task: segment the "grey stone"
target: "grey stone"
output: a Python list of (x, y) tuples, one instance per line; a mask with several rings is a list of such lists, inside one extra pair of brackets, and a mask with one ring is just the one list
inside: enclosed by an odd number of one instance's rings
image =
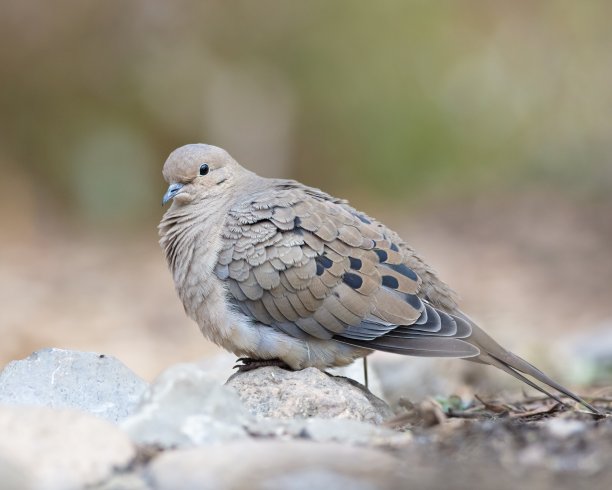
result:
[(152, 462), (147, 470), (148, 479), (155, 490), (193, 489), (206, 490), (225, 490), (247, 488), (251, 490), (303, 490), (321, 488), (333, 490), (351, 488), (358, 490), (403, 489), (401, 474), (402, 465), (393, 457), (379, 450), (346, 446), (341, 444), (300, 441), (275, 441), (263, 440), (234, 442), (188, 450), (170, 451), (161, 455)]
[(128, 437), (112, 424), (99, 418), (79, 411), (38, 407), (14, 407), (2, 406), (0, 412), (0, 459), (20, 470), (29, 477), (31, 488), (47, 490), (69, 490), (95, 484), (109, 478), (115, 470), (126, 468), (135, 457), (136, 452)]
[(340, 442), (345, 444), (379, 446), (392, 446), (405, 445), (412, 441), (412, 433), (402, 433), (382, 427), (354, 420), (315, 419), (305, 420), (299, 435), (305, 436), (317, 442)]
[(562, 361), (558, 367), (575, 385), (608, 385), (612, 383), (612, 319), (590, 329), (582, 329), (571, 334), (561, 337), (556, 345), (557, 354), (553, 358)]
[(168, 369), (157, 378), (146, 393), (136, 414), (122, 422), (121, 426), (136, 443), (144, 445), (155, 445), (163, 447), (187, 447), (249, 437), (245, 429), (251, 417), (234, 392), (220, 384), (195, 364), (179, 364)]
[[(236, 372), (232, 369), (236, 362), (236, 356), (224, 351), (212, 356), (199, 360), (196, 364), (205, 371), (211, 377), (215, 378), (220, 384), (224, 384), (228, 378)], [(347, 366), (334, 368), (326, 370), (329, 374), (350, 378), (363, 385), (365, 384), (364, 370), (362, 358)], [(383, 396), (384, 394), (380, 379), (376, 371), (370, 366), (368, 370), (368, 388), (371, 393), (384, 400)], [(367, 358), (372, 358), (373, 354)]]
[[(470, 363), (461, 362), (456, 359), (424, 358), (416, 358), (381, 352), (376, 352), (371, 356), (370, 367), (377, 374), (385, 400), (394, 408), (398, 407), (400, 399), (408, 399), (412, 401), (419, 401), (432, 396), (441, 395), (448, 396), (464, 385), (467, 372), (470, 368)], [(483, 372), (482, 376), (488, 374)]]
[(403, 447), (412, 442), (412, 434), (408, 432), (399, 432), (383, 427), (360, 421), (347, 419), (333, 419), (311, 418), (309, 419), (284, 420), (272, 419), (260, 419), (249, 425), (249, 432), (252, 436), (259, 437), (282, 439), (304, 439), (316, 442), (337, 442), (345, 444), (378, 447)]
[(88, 490), (151, 490), (151, 487), (139, 473), (121, 473), (112, 475), (109, 479), (95, 486), (88, 487)]
[[(364, 386), (365, 384), (365, 376), (363, 359), (357, 359), (356, 361), (347, 366), (334, 368), (327, 370), (329, 374), (350, 378)], [(368, 390), (377, 397), (387, 401), (384, 397), (384, 393), (382, 384), (377, 372), (371, 365), (372, 363), (373, 354), (368, 357), (369, 368), (368, 366)]]
[(147, 384), (115, 358), (101, 354), (57, 349), (45, 349), (35, 352), (26, 359), (11, 362), (0, 372), (0, 404), (11, 405), (25, 405), (79, 409), (113, 422), (122, 420), (133, 412)]
[(362, 386), (347, 378), (331, 376), (315, 368), (309, 368), (299, 371), (290, 371), (275, 367), (265, 367), (242, 373), (237, 373), (230, 378), (226, 385), (234, 390), (252, 414), (258, 417), (283, 419), (306, 418), (316, 417), (321, 418), (348, 419), (364, 421), (372, 423), (380, 423), (394, 415), (386, 403), (374, 396)]
[(28, 490), (33, 489), (33, 482), (28, 473), (27, 469), (16, 464), (5, 460), (4, 456), (0, 456), (0, 488), (7, 489), (11, 489)]
[(566, 439), (583, 433), (588, 429), (588, 425), (584, 421), (572, 419), (556, 418), (548, 420), (544, 424), (549, 434), (554, 437), (560, 439)]

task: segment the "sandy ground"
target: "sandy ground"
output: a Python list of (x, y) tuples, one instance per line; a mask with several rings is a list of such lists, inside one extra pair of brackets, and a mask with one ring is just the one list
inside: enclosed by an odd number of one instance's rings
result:
[[(428, 489), (450, 488), (455, 489), (483, 489), (512, 490), (519, 488), (570, 490), (578, 488), (607, 489), (612, 483), (612, 468), (609, 463), (612, 452), (612, 419), (596, 419), (589, 415), (561, 409), (548, 401), (531, 401), (517, 404), (500, 414), (485, 410), (478, 412), (458, 412), (457, 416), (435, 421), (433, 426), (413, 429), (416, 442), (402, 452), (401, 456), (409, 468), (404, 474), (409, 487)], [(612, 398), (600, 403), (598, 408), (612, 410)]]

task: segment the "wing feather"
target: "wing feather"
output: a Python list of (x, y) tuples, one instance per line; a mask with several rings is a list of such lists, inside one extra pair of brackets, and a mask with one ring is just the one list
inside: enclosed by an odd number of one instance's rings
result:
[(431, 304), (423, 289), (423, 281), (417, 270), (419, 265), (393, 234), (373, 220), (324, 194), (302, 186), (285, 182), (281, 186), (251, 198), (229, 212), (223, 235), (224, 242), (215, 271), (218, 277), (228, 283), (228, 294), (241, 311), (258, 322), (299, 338), (331, 339), (360, 347), (419, 355), (466, 357), (475, 355), (476, 348), (461, 340), (470, 334), (471, 328), (467, 322)]

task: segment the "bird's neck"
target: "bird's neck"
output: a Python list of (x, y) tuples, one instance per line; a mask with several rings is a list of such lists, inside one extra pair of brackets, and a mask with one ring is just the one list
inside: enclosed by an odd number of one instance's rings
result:
[(184, 295), (196, 295), (203, 300), (208, 294), (209, 286), (206, 281), (193, 281), (196, 277), (204, 278), (211, 277), (221, 245), (221, 232), (229, 207), (226, 202), (218, 201), (208, 202), (204, 200), (198, 203), (185, 206), (173, 206), (166, 212), (159, 226), (160, 238), (160, 244), (164, 252), (178, 292), (182, 300)]
[(234, 184), (226, 199), (215, 197), (184, 205), (174, 203), (164, 216), (159, 226), (160, 244), (164, 252), (173, 277), (176, 289), (188, 313), (192, 318), (196, 318), (198, 309), (209, 297), (217, 280), (214, 271), (223, 242), (222, 234), (225, 222), (231, 207), (265, 185), (267, 180), (244, 170), (239, 176), (235, 176)]

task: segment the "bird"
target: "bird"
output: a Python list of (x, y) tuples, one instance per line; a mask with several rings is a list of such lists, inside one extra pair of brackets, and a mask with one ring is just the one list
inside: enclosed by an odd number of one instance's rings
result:
[(273, 364), (297, 371), (309, 367), (324, 369), (347, 365), (377, 350), (411, 356), (458, 358), (496, 367), (563, 404), (557, 392), (581, 404), (597, 415), (600, 411), (525, 360), (501, 346), (460, 309), (454, 292), (400, 236), (381, 222), (321, 190), (293, 180), (262, 177), (240, 165), (225, 149), (207, 144), (188, 144), (173, 151), (165, 161), (162, 173), (169, 186), (162, 200), (162, 206), (172, 201), (159, 223), (160, 246), (164, 252), (180, 301), (207, 339), (238, 356), (244, 370)]

